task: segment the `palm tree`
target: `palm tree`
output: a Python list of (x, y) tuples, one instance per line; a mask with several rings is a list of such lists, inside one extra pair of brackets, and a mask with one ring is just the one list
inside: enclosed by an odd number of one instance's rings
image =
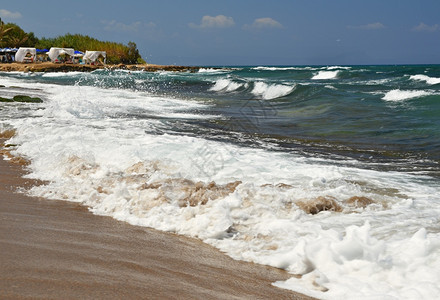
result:
[(28, 36), (22, 36), (20, 37), (12, 36), (7, 39), (7, 40), (9, 44), (10, 45), (14, 48), (17, 48), (21, 46), (28, 40)]
[(7, 38), (7, 33), (13, 29), (11, 28), (5, 28), (5, 26), (4, 22), (0, 19), (0, 45), (3, 45), (4, 42)]

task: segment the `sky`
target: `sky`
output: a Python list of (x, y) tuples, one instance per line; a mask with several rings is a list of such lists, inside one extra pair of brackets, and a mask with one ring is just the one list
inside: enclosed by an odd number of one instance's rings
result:
[(4, 1), (0, 6), (0, 18), (5, 22), (15, 23), (28, 32), (34, 32), (37, 37), (55, 37), (67, 33), (88, 35), (98, 39), (124, 43), (135, 42), (143, 58), (149, 63), (164, 64), (208, 66), (259, 65), (348, 65), (383, 64), (440, 64), (440, 0), (245, 0), (147, 0), (125, 0), (121, 1), (105, 0), (77, 0), (70, 2), (48, 0), (42, 1)]

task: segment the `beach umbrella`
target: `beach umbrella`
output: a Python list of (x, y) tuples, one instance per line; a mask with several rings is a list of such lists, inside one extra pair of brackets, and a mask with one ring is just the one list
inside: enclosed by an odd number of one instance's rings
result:
[(80, 51), (76, 50), (74, 52), (74, 57), (79, 57), (84, 56), (84, 53)]

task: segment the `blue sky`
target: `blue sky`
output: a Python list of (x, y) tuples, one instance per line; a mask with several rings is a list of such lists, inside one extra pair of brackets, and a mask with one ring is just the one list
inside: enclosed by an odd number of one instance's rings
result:
[(0, 6), (0, 16), (3, 21), (16, 23), (26, 31), (33, 31), (37, 37), (53, 37), (67, 33), (86, 34), (100, 39), (125, 43), (135, 41), (142, 56), (150, 63), (188, 65), (311, 65), (384, 64), (440, 64), (440, 0), (434, 0), (285, 0), (215, 0), (189, 0), (111, 1), (76, 0), (72, 2), (46, 0), (42, 1), (4, 1)]

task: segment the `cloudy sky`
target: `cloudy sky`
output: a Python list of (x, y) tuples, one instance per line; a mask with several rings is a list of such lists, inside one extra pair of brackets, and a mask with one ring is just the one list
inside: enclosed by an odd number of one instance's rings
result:
[(0, 16), (3, 21), (16, 23), (26, 31), (33, 31), (37, 37), (53, 37), (67, 33), (86, 34), (99, 39), (126, 43), (130, 41), (136, 42), (141, 54), (148, 62), (162, 64), (205, 65), (281, 65), (414, 64), (440, 64), (440, 0), (222, 0), (151, 0), (147, 1), (79, 0), (68, 2), (45, 0), (41, 1), (4, 1), (0, 6)]

